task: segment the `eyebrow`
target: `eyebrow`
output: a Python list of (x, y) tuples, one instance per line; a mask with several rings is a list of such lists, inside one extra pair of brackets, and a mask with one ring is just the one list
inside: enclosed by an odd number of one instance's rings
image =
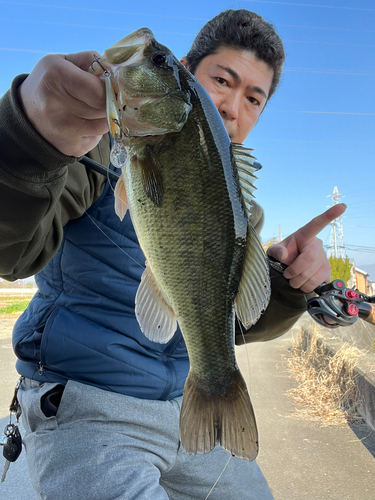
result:
[[(232, 69), (233, 68), (223, 66), (219, 64), (217, 64), (217, 66), (230, 74), (238, 83), (242, 83), (242, 81), (238, 73)], [(262, 95), (267, 99), (268, 97), (266, 93), (262, 88), (255, 85), (248, 85), (246, 88), (253, 91), (257, 92)]]

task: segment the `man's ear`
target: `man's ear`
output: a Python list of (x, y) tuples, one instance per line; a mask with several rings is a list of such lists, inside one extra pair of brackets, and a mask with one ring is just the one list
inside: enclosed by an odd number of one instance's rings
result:
[(180, 61), (189, 71), (189, 66), (186, 56), (183, 56), (180, 60)]

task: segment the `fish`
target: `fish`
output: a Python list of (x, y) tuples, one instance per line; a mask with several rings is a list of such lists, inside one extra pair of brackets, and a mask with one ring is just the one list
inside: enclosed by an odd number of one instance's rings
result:
[(258, 165), (250, 150), (239, 144), (231, 143), (222, 120), (208, 93), (167, 47), (157, 42), (151, 30), (142, 27), (107, 49), (91, 70), (105, 81), (108, 120), (113, 143), (110, 160), (123, 171), (115, 188), (115, 209), (121, 220), (128, 210), (147, 263), (135, 298), (135, 313), (143, 334), (151, 341), (165, 343), (171, 340), (179, 324), (188, 352), (190, 369), (185, 383), (179, 423), (181, 444), (186, 453), (192, 455), (208, 453), (218, 444), (237, 458), (253, 461), (258, 453), (258, 434), (254, 412), (246, 385), (235, 358), (235, 323), (237, 318), (246, 329), (255, 324), (268, 305), (270, 294), (269, 268), (261, 242), (250, 221)]

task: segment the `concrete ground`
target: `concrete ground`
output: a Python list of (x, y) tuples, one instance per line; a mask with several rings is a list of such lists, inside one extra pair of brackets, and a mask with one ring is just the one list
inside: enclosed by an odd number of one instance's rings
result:
[[(257, 419), (260, 439), (260, 448), (258, 462), (269, 483), (276, 500), (306, 499), (311, 500), (375, 500), (375, 433), (367, 427), (352, 428), (347, 425), (336, 427), (323, 427), (316, 422), (298, 419), (290, 416), (294, 409), (284, 392), (296, 386), (286, 370), (283, 358), (290, 348), (292, 335), (299, 328), (296, 324), (293, 330), (279, 339), (264, 344), (260, 343), (239, 348), (237, 352), (237, 360), (248, 382), (250, 378), (250, 392)], [(250, 363), (250, 377), (248, 367), (248, 358)]]
[[(237, 349), (237, 358), (243, 373), (248, 383), (257, 418), (260, 438), (260, 451), (258, 461), (270, 485), (276, 500), (306, 499), (311, 500), (375, 500), (375, 437), (369, 428), (365, 427), (355, 429), (348, 426), (332, 427), (321, 427), (318, 423), (289, 417), (293, 409), (290, 400), (284, 395), (287, 390), (295, 386), (294, 380), (290, 378), (283, 362), (283, 356), (288, 353), (291, 343), (292, 331), (281, 338), (271, 342), (246, 346)], [(0, 319), (0, 434), (8, 421), (7, 410), (17, 377), (14, 367), (15, 358), (12, 351), (10, 338), (11, 322), (6, 324)], [(24, 451), (17, 462), (11, 465), (5, 482), (0, 485), (0, 500), (30, 500), (34, 498), (28, 477)], [(3, 466), (0, 458), (1, 474)]]

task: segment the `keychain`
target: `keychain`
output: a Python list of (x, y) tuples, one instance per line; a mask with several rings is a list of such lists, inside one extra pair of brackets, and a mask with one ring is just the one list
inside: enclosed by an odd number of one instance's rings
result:
[[(10, 407), (10, 419), (9, 423), (4, 430), (4, 435), (1, 440), (0, 444), (3, 448), (3, 456), (5, 459), (5, 464), (3, 473), (1, 478), (1, 482), (4, 482), (8, 470), (11, 463), (16, 461), (20, 455), (22, 450), (22, 438), (19, 429), (19, 418), (21, 414), (21, 409), (17, 397), (18, 390), (24, 378), (21, 376), (16, 385), (13, 398)], [(12, 423), (12, 415), (16, 414), (16, 419), (15, 423)]]

